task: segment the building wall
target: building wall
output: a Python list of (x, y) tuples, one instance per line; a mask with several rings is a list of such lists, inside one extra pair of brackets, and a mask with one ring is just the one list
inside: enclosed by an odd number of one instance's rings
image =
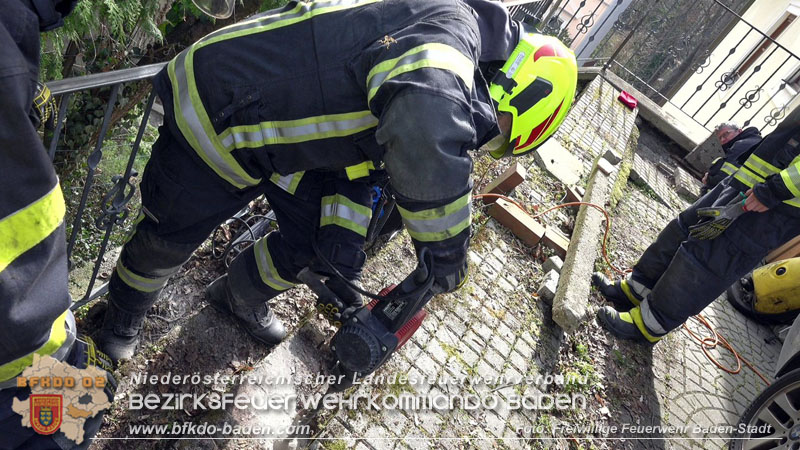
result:
[[(732, 119), (742, 125), (749, 121), (749, 125), (762, 128), (765, 133), (774, 128), (764, 118), (788, 104), (787, 112), (800, 104), (800, 98), (790, 86), (779, 90), (782, 81), (800, 68), (800, 60), (772, 44), (766, 50), (739, 79), (726, 86), (722, 82), (725, 73), (730, 73), (749, 57), (764, 37), (740, 21), (711, 53), (706, 67), (702, 68), (702, 72), (693, 74), (664, 108), (672, 114), (678, 115), (681, 111), (695, 117), (690, 126), (711, 129), (718, 123)], [(796, 55), (800, 55), (800, 0), (757, 0), (743, 15), (744, 19), (767, 34), (790, 12), (799, 17), (777, 38), (778, 42)], [(760, 71), (753, 70), (760, 65)]]

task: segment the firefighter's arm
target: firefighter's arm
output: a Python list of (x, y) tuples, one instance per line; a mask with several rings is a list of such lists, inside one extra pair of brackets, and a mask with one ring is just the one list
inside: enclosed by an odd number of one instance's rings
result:
[(472, 184), (470, 178), (472, 163), (467, 151), (475, 138), (469, 113), (461, 104), (446, 97), (425, 93), (406, 92), (393, 98), (383, 115), (376, 135), (378, 142), (386, 147), (385, 163), (404, 223), (418, 251), (422, 247), (428, 247), (434, 258), (434, 272), (438, 292), (451, 291), (460, 285), (466, 277), (466, 257), (470, 234)]
[(771, 175), (762, 183), (757, 184), (752, 188), (753, 193), (758, 199), (762, 203), (768, 208), (773, 208), (785, 200), (796, 198), (800, 198), (800, 157), (798, 157), (787, 167), (776, 174)]

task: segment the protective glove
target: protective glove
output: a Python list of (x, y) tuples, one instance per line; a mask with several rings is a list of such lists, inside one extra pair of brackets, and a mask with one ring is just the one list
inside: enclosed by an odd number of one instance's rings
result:
[[(334, 276), (330, 276), (311, 271), (309, 268), (305, 268), (297, 275), (298, 279), (307, 285), (317, 296), (316, 308), (330, 323), (339, 328), (342, 324), (353, 313), (364, 304), (361, 295), (351, 288), (342, 280), (338, 277)], [(352, 283), (357, 285), (357, 281)]]
[(112, 373), (114, 369), (112, 360), (104, 353), (100, 351), (92, 339), (87, 336), (79, 336), (75, 341), (71, 350), (67, 357), (65, 358), (65, 362), (80, 369), (84, 369), (90, 366), (94, 366), (103, 370), (106, 375), (106, 385), (104, 389), (110, 400), (113, 400), (117, 385), (116, 380)]
[(689, 234), (694, 238), (701, 240), (708, 240), (715, 239), (724, 232), (737, 217), (746, 212), (744, 208), (744, 203), (747, 197), (741, 192), (738, 197), (732, 202), (725, 206), (700, 208), (697, 211), (698, 217), (707, 218), (696, 225), (689, 227)]

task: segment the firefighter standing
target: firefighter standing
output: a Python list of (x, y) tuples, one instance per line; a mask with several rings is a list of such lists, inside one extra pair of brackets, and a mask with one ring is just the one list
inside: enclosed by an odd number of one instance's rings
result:
[[(597, 313), (603, 325), (617, 337), (647, 342), (657, 342), (661, 337), (704, 309), (735, 281), (750, 271), (772, 250), (800, 234), (800, 109), (794, 109), (775, 130), (763, 139), (733, 176), (725, 179), (712, 190), (670, 222), (643, 254), (627, 278), (612, 284), (597, 272), (592, 281), (613, 304), (615, 308), (605, 306)], [(720, 219), (728, 213), (733, 221)]]
[[(98, 341), (113, 359), (133, 356), (145, 314), (169, 279), (218, 225), (262, 193), (276, 213), (280, 229), (255, 243), (233, 261), (227, 274), (210, 285), (207, 293), (211, 304), (234, 315), (251, 335), (267, 345), (279, 342), (286, 332), (265, 302), (294, 286), (302, 269), (327, 276), (332, 275), (313, 247), (349, 280), (357, 280), (365, 258), (362, 248), (370, 215), (370, 171), (385, 166), (405, 225), (417, 249), (427, 247), (434, 257), (435, 292), (451, 291), (464, 281), (471, 214), (471, 160), (466, 151), (486, 145), (495, 157), (528, 153), (550, 136), (566, 115), (574, 96), (577, 74), (574, 55), (556, 39), (524, 32), (500, 3), (483, 0), (324, 0), (313, 2), (293, 1), (280, 10), (271, 11), (211, 33), (182, 52), (155, 78), (154, 86), (165, 107), (165, 121), (141, 181), (143, 206), (132, 237), (123, 249), (110, 282), (109, 307)], [(336, 276), (326, 282), (338, 299), (326, 309), (361, 305), (361, 298)]]
[[(48, 90), (38, 83), (39, 53), (39, 32), (53, 29), (63, 24), (62, 19), (75, 7), (75, 1), (31, 0), (0, 0), (0, 139), (0, 299), (2, 306), (0, 317), (0, 442), (0, 448), (24, 448), (28, 449), (75, 448), (61, 431), (51, 435), (38, 435), (32, 428), (21, 426), (21, 416), (10, 408), (15, 397), (24, 401), (30, 394), (29, 388), (16, 388), (16, 377), (32, 363), (34, 353), (53, 357), (79, 368), (85, 368), (94, 349), (92, 341), (76, 337), (75, 320), (69, 308), (71, 301), (67, 288), (68, 275), (64, 226), (65, 205), (56, 174), (35, 127), (53, 112)], [(103, 414), (98, 414), (85, 422), (84, 431), (87, 438), (79, 448), (85, 448), (99, 428)]]

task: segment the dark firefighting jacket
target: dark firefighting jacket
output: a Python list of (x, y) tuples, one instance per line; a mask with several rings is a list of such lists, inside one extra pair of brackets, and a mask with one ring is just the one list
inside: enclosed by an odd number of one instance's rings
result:
[(67, 289), (68, 276), (63, 221), (65, 210), (64, 201), (55, 171), (36, 131), (36, 115), (31, 111), (37, 90), (40, 29), (52, 28), (60, 22), (61, 14), (53, 3), (39, 1), (36, 8), (29, 2), (14, 0), (0, 0), (0, 116), (0, 306), (0, 384), (15, 376), (31, 363), (34, 353), (63, 357), (74, 341), (74, 321), (69, 311), (70, 299)]
[(752, 188), (756, 196), (765, 206), (794, 217), (800, 217), (800, 107), (788, 115), (780, 125), (765, 138), (761, 142), (735, 174), (731, 185), (738, 188), (742, 191)]
[(466, 151), (476, 149), (498, 133), (493, 105), (479, 63), (505, 60), (518, 41), (519, 30), (500, 3), (481, 0), (323, 0), (314, 2), (291, 2), (280, 10), (271, 11), (211, 33), (182, 52), (155, 78), (155, 87), (165, 106), (167, 124), (190, 150), (233, 189), (245, 189), (269, 179), (294, 176), (310, 170), (336, 170), (383, 166), (389, 172), (401, 215), (415, 245), (432, 248), (438, 273), (443, 274), (464, 267), (471, 215), (471, 160)]

